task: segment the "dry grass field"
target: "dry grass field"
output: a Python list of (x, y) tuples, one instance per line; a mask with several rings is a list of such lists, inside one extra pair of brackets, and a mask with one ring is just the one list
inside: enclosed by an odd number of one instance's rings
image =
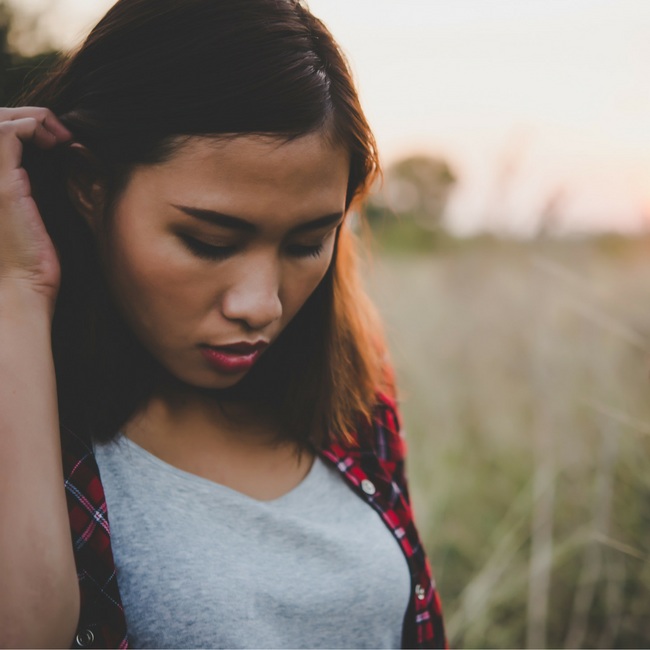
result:
[(377, 255), (368, 274), (368, 288), (385, 320), (400, 387), (404, 425), (409, 446), (408, 469), (418, 525), (428, 551), (443, 603), (450, 641), (454, 647), (650, 647), (650, 295), (650, 241), (607, 238), (577, 241), (543, 240), (528, 243), (481, 240), (459, 243), (430, 254)]

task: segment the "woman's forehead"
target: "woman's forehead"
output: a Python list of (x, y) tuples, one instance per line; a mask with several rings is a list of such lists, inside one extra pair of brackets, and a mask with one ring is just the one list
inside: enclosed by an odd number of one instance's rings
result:
[(169, 162), (184, 165), (191, 159), (227, 172), (231, 168), (243, 168), (237, 171), (249, 170), (253, 172), (261, 170), (268, 171), (279, 167), (283, 170), (293, 167), (304, 168), (306, 162), (311, 167), (320, 167), (321, 173), (327, 173), (327, 167), (344, 165), (346, 172), (349, 165), (349, 153), (344, 146), (335, 144), (323, 133), (317, 131), (293, 138), (277, 135), (246, 134), (221, 136), (193, 136), (185, 138)]
[(342, 147), (335, 147), (318, 134), (310, 134), (292, 140), (276, 137), (249, 135), (230, 138), (194, 137), (186, 141), (167, 162), (137, 169), (130, 187), (133, 191), (148, 194), (150, 200), (205, 210), (212, 210), (242, 218), (255, 220), (281, 215), (291, 222), (301, 218), (310, 219), (344, 210), (349, 172), (349, 153)]

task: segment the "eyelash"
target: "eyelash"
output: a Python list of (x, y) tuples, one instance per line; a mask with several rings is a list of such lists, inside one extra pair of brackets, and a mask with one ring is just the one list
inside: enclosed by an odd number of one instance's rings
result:
[[(235, 252), (236, 246), (213, 246), (202, 241), (186, 235), (180, 235), (181, 239), (184, 243), (197, 257), (213, 261), (226, 259)], [(314, 246), (308, 246), (295, 244), (289, 246), (286, 250), (292, 257), (301, 258), (306, 258), (311, 257), (315, 259), (319, 257), (325, 247), (321, 244)]]
[(180, 235), (181, 239), (188, 248), (198, 257), (202, 259), (213, 260), (223, 260), (230, 256), (235, 250), (235, 246), (213, 246), (192, 237), (185, 235)]
[(295, 244), (287, 247), (287, 252), (294, 257), (301, 258), (308, 258), (306, 257), (318, 258), (322, 252), (324, 247), (322, 243), (315, 246), (308, 246)]

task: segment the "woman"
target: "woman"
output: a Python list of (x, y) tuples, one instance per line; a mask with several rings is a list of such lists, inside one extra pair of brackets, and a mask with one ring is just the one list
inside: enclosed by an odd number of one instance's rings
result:
[(344, 218), (363, 199), (378, 170), (375, 145), (342, 55), (326, 28), (295, 0), (119, 0), (80, 47), (25, 98), (22, 108), (0, 109), (0, 473), (3, 483), (0, 516), (0, 639), (5, 646), (147, 647), (438, 647), (445, 643), (439, 602), (413, 521), (403, 469), (403, 446), (380, 327), (355, 275), (353, 238)]

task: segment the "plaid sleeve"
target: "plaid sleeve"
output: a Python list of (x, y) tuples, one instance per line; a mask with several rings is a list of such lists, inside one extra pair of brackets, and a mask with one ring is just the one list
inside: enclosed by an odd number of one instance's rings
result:
[(408, 449), (407, 442), (402, 429), (401, 419), (396, 401), (384, 394), (379, 394), (380, 406), (376, 413), (375, 432), (375, 440), (378, 456), (383, 462), (384, 468), (389, 470), (393, 481), (397, 484), (406, 501), (410, 506), (410, 500), (406, 476), (405, 463)]
[(393, 522), (394, 533), (400, 540), (410, 566), (413, 586), (411, 599), (405, 618), (402, 646), (406, 648), (448, 648), (444, 627), (441, 604), (427, 558), (415, 525), (410, 500), (405, 468), (407, 445), (402, 429), (397, 403), (389, 396), (380, 393), (378, 407), (373, 425), (375, 453), (384, 471), (389, 475), (392, 487), (389, 509), (386, 514)]
[(61, 436), (66, 496), (81, 598), (81, 610), (78, 630), (72, 648), (128, 648), (125, 618), (117, 584), (110, 540), (110, 532), (105, 497), (93, 451), (87, 442), (65, 427), (61, 427)]

